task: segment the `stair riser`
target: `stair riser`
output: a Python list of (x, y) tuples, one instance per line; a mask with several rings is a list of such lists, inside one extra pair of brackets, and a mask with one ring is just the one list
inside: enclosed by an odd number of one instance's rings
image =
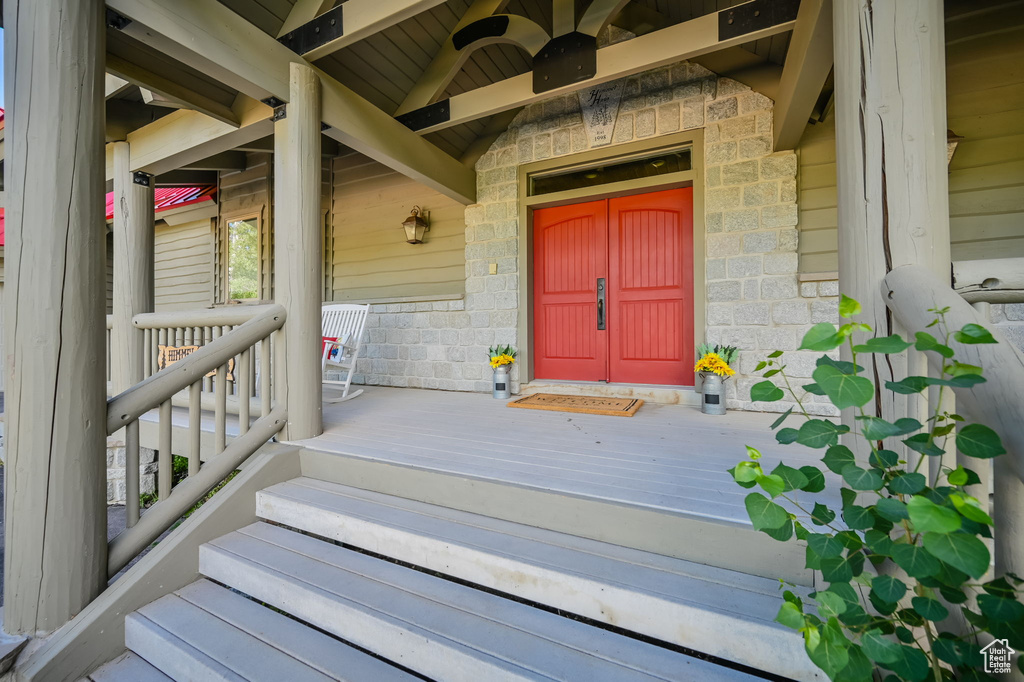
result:
[(143, 658), (167, 676), (179, 682), (188, 682), (196, 680), (207, 680), (211, 682), (245, 682), (244, 678), (237, 676), (205, 655), (177, 639), (147, 619), (134, 613), (127, 616), (125, 622), (125, 643), (128, 648)]
[(715, 611), (670, 601), (610, 584), (564, 573), (390, 526), (319, 508), (264, 492), (257, 496), (257, 515), (262, 518), (516, 596), (719, 657), (796, 679), (811, 679), (816, 672), (804, 653), (802, 640), (798, 635)]
[(335, 454), (307, 450), (301, 451), (303, 475), (317, 479), (560, 532), (771, 579), (781, 579), (797, 585), (813, 587), (813, 574), (804, 567), (803, 549), (779, 542), (745, 525), (625, 505), (553, 492)]
[(460, 648), (438, 639), (429, 637), (417, 627), (396, 619), (383, 618), (353, 602), (343, 603), (331, 599), (316, 588), (205, 544), (200, 551), (200, 573), (214, 579), (397, 664), (413, 669), (428, 677), (456, 682), (478, 682), (482, 680), (505, 680), (526, 682), (534, 678), (520, 675), (501, 666), (499, 661), (489, 661), (466, 655)]

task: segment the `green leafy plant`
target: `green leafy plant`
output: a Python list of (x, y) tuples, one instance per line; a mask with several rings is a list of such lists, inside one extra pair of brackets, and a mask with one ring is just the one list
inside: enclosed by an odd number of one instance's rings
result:
[[(840, 478), (841, 509), (800, 495), (825, 493), (830, 477), (818, 466), (791, 467), (781, 463), (768, 473), (760, 467), (761, 452), (748, 446), (748, 458), (729, 470), (739, 486), (762, 489), (747, 496), (744, 503), (754, 528), (782, 542), (796, 537), (806, 543), (806, 568), (818, 571), (826, 586), (811, 593), (806, 601), (789, 589), (775, 620), (802, 633), (809, 658), (833, 680), (994, 680), (983, 673), (980, 633), (989, 633), (1019, 651), (1024, 649), (1024, 605), (1020, 600), (1022, 579), (1013, 573), (989, 580), (990, 552), (982, 538), (991, 537), (992, 519), (968, 488), (981, 482), (976, 472), (964, 467), (926, 466), (922, 463), (955, 447), (965, 456), (986, 460), (1006, 453), (996, 431), (942, 408), (941, 394), (924, 425), (910, 416), (888, 421), (864, 410), (875, 396), (876, 386), (857, 363), (858, 355), (899, 353), (911, 347), (939, 356), (942, 369), (939, 377), (910, 376), (884, 385), (885, 390), (911, 396), (933, 387), (968, 388), (985, 382), (981, 368), (957, 362), (950, 340), (965, 344), (996, 343), (989, 331), (972, 323), (957, 331), (946, 328), (946, 309), (933, 309), (936, 336), (922, 330), (910, 342), (896, 335), (856, 341), (854, 336), (873, 332), (868, 325), (850, 321), (837, 328), (828, 322), (813, 326), (804, 337), (800, 350), (833, 351), (846, 343), (852, 357), (848, 363), (824, 355), (818, 360), (810, 382), (798, 392), (787, 374), (783, 351), (774, 351), (756, 369), (767, 379), (751, 387), (752, 401), (781, 401), (788, 393), (795, 404), (770, 427), (776, 430), (795, 412), (805, 418), (801, 425), (777, 430), (776, 441), (824, 451), (823, 467)], [(855, 410), (855, 429), (811, 416), (806, 409), (807, 395), (826, 395), (837, 408)], [(862, 438), (866, 442), (867, 462), (839, 441), (841, 436)], [(859, 303), (843, 295), (838, 310), (848, 320), (862, 312)], [(777, 376), (784, 389), (769, 379)]]
[(736, 359), (738, 352), (738, 347), (734, 346), (728, 346), (717, 344), (713, 345), (705, 343), (697, 346), (697, 356), (698, 360), (702, 359), (712, 353), (716, 354), (727, 364), (732, 365)]

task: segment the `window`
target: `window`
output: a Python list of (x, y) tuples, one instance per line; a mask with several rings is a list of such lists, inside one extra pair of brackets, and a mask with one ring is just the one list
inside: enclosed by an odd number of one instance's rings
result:
[(648, 152), (641, 155), (615, 159), (541, 174), (531, 175), (528, 187), (528, 196), (536, 196), (562, 191), (607, 184), (621, 181), (659, 176), (665, 174), (691, 170), (691, 148), (686, 148), (664, 151)]
[(259, 251), (260, 233), (259, 218), (250, 218), (227, 221), (226, 270), (228, 300), (254, 300), (260, 298), (260, 255)]

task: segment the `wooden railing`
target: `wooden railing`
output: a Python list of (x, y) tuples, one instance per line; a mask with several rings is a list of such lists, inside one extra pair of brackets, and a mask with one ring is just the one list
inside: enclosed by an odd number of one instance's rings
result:
[[(107, 434), (125, 429), (126, 461), (126, 529), (109, 543), (108, 570), (111, 577), (162, 534), (194, 504), (283, 428), (287, 415), (286, 406), (272, 404), (271, 343), (285, 322), (286, 312), (279, 304), (246, 309), (244, 321), (241, 315), (206, 315), (222, 311), (139, 315), (134, 319), (136, 326), (147, 330), (150, 341), (161, 336), (153, 330), (192, 329), (193, 337), (202, 332), (204, 345), (183, 359), (150, 375), (142, 382), (108, 401)], [(139, 418), (154, 409), (158, 410), (158, 502), (140, 515)], [(187, 388), (188, 476), (172, 489), (172, 459), (173, 399)], [(213, 410), (214, 452), (203, 467), (200, 463), (204, 388), (209, 388)], [(238, 436), (227, 445), (227, 406), (230, 393), (240, 396), (259, 396), (259, 418), (251, 424), (250, 400), (238, 400)], [(227, 378), (230, 364), (238, 375), (230, 388)], [(217, 336), (206, 341), (207, 330), (219, 329)], [(178, 328), (167, 324), (168, 320), (186, 325)], [(257, 356), (262, 367), (257, 375), (255, 368)]]
[[(982, 325), (991, 332), (998, 344), (954, 344), (958, 361), (985, 368), (986, 383), (945, 396), (944, 400), (956, 400), (955, 409), (996, 430), (1000, 435), (1007, 453), (993, 460), (982, 460), (958, 457), (956, 461), (943, 464), (954, 466), (959, 463), (977, 472), (982, 480), (971, 493), (984, 503), (990, 502), (990, 514), (995, 521), (993, 541), (996, 573), (1024, 571), (1024, 427), (1024, 398), (1020, 395), (1024, 382), (1024, 354), (996, 328), (989, 323), (984, 288), (992, 289), (996, 301), (1005, 302), (1017, 301), (1008, 292), (1018, 285), (998, 287), (992, 274), (999, 272), (998, 261), (988, 261), (989, 287), (970, 287), (963, 296), (934, 274), (923, 266), (901, 266), (888, 273), (882, 283), (882, 295), (894, 317), (906, 329), (924, 329), (935, 316), (928, 309), (946, 308), (945, 318), (950, 329), (959, 329), (969, 323)], [(930, 376), (939, 376), (941, 369), (936, 354), (930, 354), (917, 369), (928, 371)], [(971, 300), (981, 311), (974, 308), (965, 298)], [(960, 284), (968, 289), (961, 278)]]

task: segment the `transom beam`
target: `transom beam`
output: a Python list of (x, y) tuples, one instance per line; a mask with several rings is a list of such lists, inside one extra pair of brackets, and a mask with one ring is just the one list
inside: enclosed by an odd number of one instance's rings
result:
[(833, 64), (833, 23), (832, 0), (802, 0), (779, 85), (779, 92), (774, 109), (774, 148), (779, 150), (794, 149), (799, 142)]

